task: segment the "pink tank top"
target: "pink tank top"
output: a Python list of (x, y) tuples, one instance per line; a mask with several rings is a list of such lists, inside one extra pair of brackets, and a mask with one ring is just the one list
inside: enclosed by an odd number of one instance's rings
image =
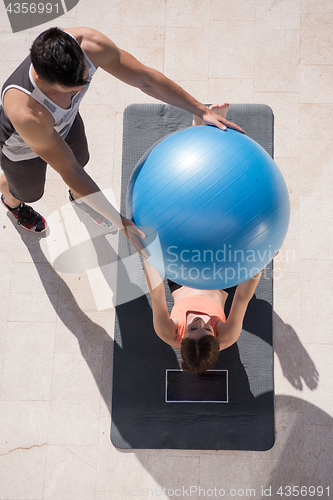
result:
[(210, 316), (210, 323), (213, 329), (216, 338), (216, 326), (219, 321), (225, 322), (226, 320), (224, 311), (221, 305), (220, 305), (214, 300), (202, 295), (194, 295), (179, 300), (175, 304), (169, 317), (177, 319), (178, 326), (177, 333), (177, 344), (180, 348), (180, 342), (184, 337), (186, 326), (186, 320), (187, 314), (191, 312), (193, 313), (204, 314)]

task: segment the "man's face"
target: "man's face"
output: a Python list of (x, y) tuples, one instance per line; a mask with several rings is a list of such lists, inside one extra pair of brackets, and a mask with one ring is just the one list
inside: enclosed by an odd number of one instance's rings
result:
[(84, 86), (70, 87), (65, 87), (60, 84), (55, 83), (51, 85), (50, 85), (53, 89), (59, 92), (64, 93), (73, 93), (73, 94), (84, 91)]

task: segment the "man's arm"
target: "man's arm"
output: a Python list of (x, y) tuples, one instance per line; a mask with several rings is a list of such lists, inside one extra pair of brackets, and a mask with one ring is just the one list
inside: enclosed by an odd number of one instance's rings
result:
[[(100, 67), (107, 72), (124, 82), (138, 88), (145, 93), (157, 99), (190, 112), (198, 116), (208, 124), (216, 126), (221, 129), (225, 130), (226, 126), (242, 132), (244, 132), (241, 128), (218, 115), (199, 102), (178, 85), (166, 77), (158, 71), (146, 66), (141, 63), (130, 54), (119, 48), (107, 37), (101, 33), (89, 28), (76, 28), (82, 31), (82, 40), (81, 44), (82, 48), (92, 60), (96, 67)], [(75, 37), (75, 29), (71, 30)]]
[[(27, 106), (21, 107), (21, 112), (17, 113), (13, 105), (12, 107), (6, 98), (6, 111), (20, 137), (25, 141), (36, 154), (50, 165), (60, 174), (66, 184), (77, 192), (82, 197), (86, 197), (94, 194), (100, 191), (97, 185), (82, 167), (78, 163), (71, 149), (54, 129), (51, 115), (47, 112), (46, 114), (42, 108), (37, 115), (35, 108), (42, 107), (38, 102), (32, 111)], [(121, 223), (120, 216), (116, 209), (111, 205), (103, 209), (107, 211), (107, 218), (119, 227), (121, 227)]]
[(248, 304), (251, 299), (260, 280), (262, 271), (256, 275), (256, 276), (237, 286), (229, 314), (225, 323), (219, 322), (217, 329), (217, 336), (220, 346), (220, 350), (226, 349), (235, 343), (238, 339), (241, 333), (244, 319)]
[(71, 149), (55, 130), (53, 126), (53, 119), (49, 112), (39, 103), (34, 101), (24, 93), (14, 90), (7, 90), (5, 97), (5, 111), (19, 135), (34, 152), (60, 174), (66, 184), (86, 200), (89, 205), (103, 215), (125, 233), (137, 251), (142, 252), (143, 256), (147, 256), (147, 252), (142, 250), (142, 245), (139, 239), (146, 236), (132, 222), (122, 217), (100, 190), (98, 186), (77, 161)]

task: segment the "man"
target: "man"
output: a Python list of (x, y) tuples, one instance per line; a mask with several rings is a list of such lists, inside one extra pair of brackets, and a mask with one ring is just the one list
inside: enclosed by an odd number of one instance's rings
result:
[[(142, 64), (128, 53), (120, 49), (108, 38), (96, 30), (79, 27), (65, 30), (51, 28), (41, 34), (33, 43), (30, 54), (4, 84), (2, 92), (3, 106), (0, 110), (0, 140), (1, 152), (0, 161), (3, 172), (0, 178), (1, 201), (17, 219), (19, 224), (32, 231), (43, 232), (47, 226), (45, 219), (24, 202), (36, 202), (44, 193), (46, 163), (58, 172), (69, 187), (70, 200), (78, 206), (89, 212), (95, 221), (104, 227), (109, 227), (113, 224), (123, 232), (137, 250), (141, 249), (139, 237), (145, 237), (132, 222), (119, 214), (103, 195), (97, 185), (84, 169), (89, 157), (82, 119), (78, 113), (79, 105), (89, 85), (91, 78), (98, 67), (124, 82), (138, 88), (150, 96), (193, 113), (207, 123), (225, 130), (227, 126), (243, 132), (240, 128), (201, 104), (176, 84), (157, 71)], [(82, 201), (83, 196), (88, 204)]]

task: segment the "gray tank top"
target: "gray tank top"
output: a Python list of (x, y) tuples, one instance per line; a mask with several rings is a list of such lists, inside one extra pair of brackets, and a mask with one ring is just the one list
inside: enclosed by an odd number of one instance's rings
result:
[[(30, 54), (18, 67), (7, 80), (3, 86), (1, 96), (2, 103), (7, 89), (15, 88), (25, 93), (33, 98), (45, 107), (50, 112), (54, 119), (54, 128), (64, 140), (65, 139), (74, 121), (79, 109), (80, 104), (89, 87), (90, 80), (96, 71), (95, 67), (86, 54), (84, 53), (89, 72), (89, 76), (83, 92), (79, 92), (74, 95), (72, 99), (70, 108), (66, 109), (61, 108), (41, 92), (34, 81), (32, 75), (32, 67)], [(14, 162), (38, 157), (19, 135), (14, 128), (6, 114), (2, 106), (0, 108), (0, 144), (2, 147), (2, 153), (8, 158)]]

